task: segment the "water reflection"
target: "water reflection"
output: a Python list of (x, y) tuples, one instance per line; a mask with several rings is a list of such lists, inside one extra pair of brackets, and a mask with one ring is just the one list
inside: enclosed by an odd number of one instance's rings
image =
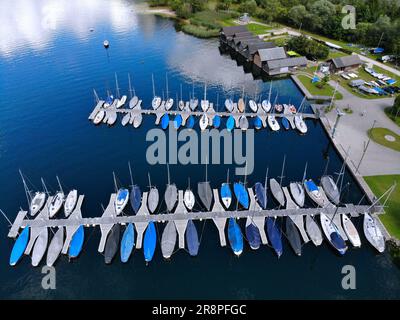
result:
[(2, 40), (0, 43), (0, 55), (7, 57), (12, 57), (19, 51), (28, 48), (38, 51), (43, 50), (54, 40), (58, 32), (69, 32), (79, 39), (83, 40), (87, 40), (91, 27), (96, 30), (96, 26), (108, 20), (111, 30), (119, 32), (124, 32), (135, 29), (137, 25), (137, 18), (135, 13), (141, 11), (141, 6), (137, 6), (133, 3), (119, 0), (113, 0), (107, 1), (107, 5), (104, 5), (105, 0), (37, 0), (37, 1), (25, 0), (9, 1), (1, 1), (0, 6), (0, 17), (2, 24), (0, 31), (0, 36)]

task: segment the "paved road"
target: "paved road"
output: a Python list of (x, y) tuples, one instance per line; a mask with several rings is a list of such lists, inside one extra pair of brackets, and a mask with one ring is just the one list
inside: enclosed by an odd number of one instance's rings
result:
[[(376, 119), (376, 127), (385, 127), (400, 135), (400, 128), (387, 117), (384, 112), (385, 108), (393, 105), (394, 98), (389, 98), (373, 100), (364, 99), (354, 96), (344, 88), (338, 85), (338, 91), (343, 94), (343, 100), (334, 101), (336, 105), (342, 108), (350, 106), (354, 114), (345, 114), (340, 120), (336, 134), (336, 139), (346, 151), (350, 146), (349, 156), (350, 162), (357, 166), (362, 156), (364, 145), (368, 140), (367, 132), (373, 124)], [(400, 174), (400, 153), (371, 141), (366, 154), (360, 167), (360, 173), (365, 176), (371, 175)], [(333, 127), (336, 118), (336, 112), (332, 111), (326, 115)], [(329, 84), (335, 87), (337, 83), (331, 80)], [(360, 114), (364, 112), (363, 116)]]
[(380, 67), (385, 70), (389, 71), (398, 76), (400, 76), (400, 70), (394, 69), (396, 68), (390, 67), (390, 66), (380, 62), (372, 59), (368, 57), (359, 54), (357, 55), (361, 58), (360, 59), (366, 62), (371, 63)]

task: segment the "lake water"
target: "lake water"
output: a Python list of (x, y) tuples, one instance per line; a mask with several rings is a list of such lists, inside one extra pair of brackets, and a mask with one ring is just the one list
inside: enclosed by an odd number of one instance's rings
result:
[[(101, 204), (106, 205), (114, 188), (112, 174), (113, 170), (120, 185), (129, 186), (128, 160), (132, 163), (135, 182), (145, 190), (148, 185), (147, 172), (151, 173), (152, 184), (157, 185), (162, 195), (167, 181), (166, 165), (149, 165), (144, 154), (151, 142), (146, 142), (146, 133), (154, 126), (154, 116), (146, 116), (140, 129), (117, 125), (111, 128), (104, 126), (96, 127), (86, 120), (94, 105), (93, 88), (104, 98), (108, 89), (115, 93), (114, 72), (118, 75), (121, 93), (128, 93), (128, 72), (132, 77), (132, 82), (145, 107), (149, 107), (153, 95), (150, 74), (154, 74), (157, 95), (166, 95), (166, 74), (168, 74), (169, 94), (175, 98), (182, 83), (184, 100), (188, 99), (193, 83), (196, 96), (201, 97), (206, 81), (208, 98), (216, 104), (218, 94), (221, 107), (226, 95), (235, 95), (237, 99), (243, 89), (249, 97), (257, 92), (267, 97), (270, 84), (255, 80), (229, 57), (220, 55), (217, 40), (202, 40), (177, 32), (172, 21), (143, 13), (143, 4), (127, 1), (51, 1), (7, 0), (0, 3), (0, 16), (2, 21), (0, 51), (0, 105), (2, 113), (0, 128), (0, 207), (13, 219), (20, 207), (27, 208), (24, 192), (18, 168), (28, 177), (31, 188), (40, 187), (40, 177), (44, 178), (50, 191), (56, 191), (56, 174), (60, 177), (65, 190), (76, 188), (86, 196), (82, 210), (85, 217), (102, 215)], [(362, 235), (362, 249), (352, 249), (343, 257), (338, 257), (326, 243), (318, 248), (306, 243), (301, 257), (295, 256), (286, 240), (283, 256), (278, 260), (269, 246), (253, 251), (247, 246), (239, 259), (234, 256), (229, 248), (220, 248), (216, 227), (209, 221), (196, 223), (202, 236), (199, 256), (193, 259), (183, 249), (175, 253), (169, 262), (164, 261), (158, 245), (154, 259), (149, 266), (145, 265), (142, 250), (136, 250), (127, 265), (120, 263), (117, 257), (111, 266), (105, 265), (103, 256), (96, 251), (100, 236), (99, 229), (86, 229), (84, 250), (78, 260), (69, 263), (65, 256), (57, 261), (57, 290), (44, 291), (41, 286), (41, 268), (33, 268), (27, 255), (14, 269), (7, 264), (14, 240), (5, 237), (8, 231), (6, 223), (0, 224), (0, 298), (109, 298), (113, 299), (128, 298), (222, 298), (237, 299), (326, 298), (331, 299), (400, 298), (400, 272), (393, 264), (388, 253), (377, 255)], [(255, 169), (247, 178), (248, 186), (263, 180), (268, 166), (270, 177), (279, 177), (284, 157), (286, 161), (283, 184), (303, 178), (304, 163), (308, 162), (308, 177), (316, 179), (322, 175), (329, 157), (328, 173), (333, 175), (340, 170), (341, 161), (318, 122), (308, 121), (309, 133), (303, 137), (293, 131), (273, 133), (268, 129), (255, 133)], [(205, 165), (185, 165), (170, 165), (171, 178), (181, 190), (187, 187), (189, 177), (192, 187), (204, 179)], [(281, 102), (291, 102), (299, 106), (303, 97), (291, 79), (274, 80), (272, 93)], [(235, 165), (210, 165), (207, 172), (213, 188), (217, 188), (226, 178), (226, 170), (231, 169), (230, 181), (244, 180), (243, 176), (234, 176)], [(346, 265), (354, 265), (357, 271), (357, 290), (346, 290), (341, 288), (342, 268)], [(359, 188), (346, 172), (345, 181), (351, 184), (343, 196), (345, 202), (358, 203), (362, 196)], [(110, 40), (110, 48), (106, 51), (102, 45), (104, 39)], [(362, 221), (358, 218), (354, 223), (362, 231)], [(158, 224), (158, 233), (162, 232), (163, 226)], [(272, 199), (268, 207), (274, 207)]]

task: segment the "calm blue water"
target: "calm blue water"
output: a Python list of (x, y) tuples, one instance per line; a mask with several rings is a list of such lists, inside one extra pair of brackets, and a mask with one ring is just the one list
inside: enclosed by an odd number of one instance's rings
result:
[[(31, 184), (40, 188), (40, 177), (44, 178), (50, 190), (56, 191), (56, 174), (60, 177), (65, 190), (74, 187), (86, 195), (83, 210), (84, 216), (100, 216), (102, 204), (106, 205), (113, 190), (112, 171), (116, 173), (120, 185), (128, 185), (130, 181), (127, 163), (132, 162), (135, 182), (145, 189), (148, 184), (147, 173), (151, 172), (152, 184), (159, 186), (161, 195), (167, 182), (165, 165), (150, 166), (146, 161), (145, 151), (149, 144), (145, 139), (147, 131), (154, 127), (154, 118), (147, 116), (139, 130), (118, 125), (111, 128), (94, 126), (86, 119), (94, 106), (93, 88), (104, 98), (107, 90), (115, 92), (114, 72), (118, 75), (121, 92), (128, 92), (128, 71), (132, 76), (134, 89), (148, 107), (152, 98), (151, 73), (155, 76), (156, 94), (166, 95), (165, 77), (168, 73), (170, 96), (175, 97), (182, 83), (184, 99), (188, 99), (193, 81), (197, 97), (202, 96), (204, 83), (208, 85), (207, 96), (216, 104), (218, 94), (221, 107), (226, 95), (239, 95), (243, 88), (249, 97), (260, 92), (266, 98), (270, 84), (254, 79), (227, 56), (220, 56), (217, 40), (201, 40), (176, 31), (171, 21), (140, 13), (142, 6), (130, 1), (8, 1), (0, 3), (0, 15), (2, 22), (0, 52), (0, 106), (2, 113), (0, 128), (0, 207), (13, 218), (20, 207), (27, 208), (22, 184), (18, 174), (19, 167), (28, 176)], [(129, 263), (123, 266), (117, 258), (111, 266), (106, 266), (102, 255), (97, 252), (99, 229), (87, 229), (84, 250), (79, 259), (71, 263), (63, 256), (57, 263), (57, 290), (47, 292), (41, 288), (41, 269), (30, 267), (30, 257), (25, 257), (15, 269), (7, 266), (13, 240), (6, 238), (7, 228), (5, 223), (0, 224), (0, 298), (234, 298), (254, 299), (285, 298), (400, 298), (400, 272), (392, 263), (388, 254), (377, 255), (364, 240), (363, 249), (350, 251), (341, 259), (325, 244), (318, 248), (306, 244), (301, 258), (295, 257), (286, 241), (283, 256), (278, 261), (270, 248), (263, 247), (255, 253), (247, 247), (240, 259), (234, 257), (230, 249), (220, 247), (216, 227), (210, 222), (200, 222), (197, 227), (202, 236), (199, 257), (192, 258), (183, 250), (174, 254), (171, 261), (165, 263), (158, 246), (154, 259), (149, 266), (145, 266), (142, 251), (135, 251)], [(328, 173), (333, 174), (340, 169), (341, 162), (320, 125), (309, 121), (309, 133), (303, 137), (292, 131), (273, 134), (268, 130), (257, 132), (255, 139), (255, 170), (247, 179), (249, 185), (263, 180), (267, 166), (271, 176), (279, 177), (284, 154), (287, 158), (283, 184), (302, 178), (304, 165), (308, 162), (308, 176), (317, 179), (323, 172), (329, 156)], [(186, 188), (190, 176), (192, 186), (204, 179), (205, 165), (170, 165), (171, 177), (179, 188)], [(273, 81), (273, 98), (278, 93), (280, 102), (290, 101), (298, 106), (303, 97), (290, 79)], [(208, 172), (212, 187), (218, 187), (226, 178), (226, 170), (230, 169), (232, 181), (244, 178), (233, 176), (234, 165), (209, 165)], [(357, 268), (357, 291), (341, 290), (341, 268), (349, 263)], [(358, 202), (361, 197), (360, 191), (348, 175), (345, 180), (350, 182), (350, 187), (344, 196), (346, 202)], [(111, 42), (107, 52), (101, 44), (105, 38)], [(355, 221), (361, 231), (361, 221)], [(159, 233), (164, 226), (158, 226)]]

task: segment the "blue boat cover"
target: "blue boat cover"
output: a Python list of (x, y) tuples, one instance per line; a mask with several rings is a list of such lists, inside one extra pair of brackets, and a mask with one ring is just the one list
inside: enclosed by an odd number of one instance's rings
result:
[(260, 205), (262, 209), (266, 209), (267, 203), (267, 199), (266, 192), (264, 186), (264, 185), (259, 182), (257, 182), (254, 187), (258, 204)]
[(81, 252), (84, 241), (84, 229), (83, 225), (80, 225), (76, 232), (74, 234), (71, 241), (69, 249), (69, 255), (71, 258), (75, 258), (79, 256), (80, 252)]
[(247, 191), (245, 187), (242, 183), (234, 183), (234, 192), (237, 199), (241, 206), (248, 210), (249, 207), (249, 196)]
[(239, 226), (234, 218), (229, 218), (228, 231), (228, 238), (232, 249), (235, 254), (240, 254), (243, 250), (243, 237)]
[(113, 100), (113, 96), (109, 96), (105, 99), (105, 103), (106, 103), (110, 105), (112, 104)]
[(246, 237), (249, 243), (250, 247), (254, 249), (258, 249), (259, 248), (261, 243), (261, 239), (260, 235), (259, 230), (253, 223), (251, 223), (247, 226), (246, 227), (245, 231), (246, 233)]
[(187, 120), (186, 123), (186, 127), (189, 128), (193, 128), (195, 123), (195, 120), (193, 116), (191, 115), (190, 115)]
[(384, 52), (384, 48), (376, 47), (378, 48), (375, 48), (373, 49), (373, 53), (377, 54), (382, 53)]
[(347, 247), (343, 238), (337, 232), (333, 232), (330, 236), (331, 238), (331, 242), (336, 249), (343, 255), (345, 252), (347, 248)]
[(316, 191), (320, 190), (318, 188), (312, 180), (309, 180), (305, 182), (306, 185), (308, 190), (312, 192), (312, 191)]
[(135, 244), (135, 240), (134, 236), (135, 236), (134, 228), (132, 223), (129, 223), (126, 228), (123, 234), (123, 236), (121, 242), (120, 252), (121, 260), (124, 264), (128, 261), (131, 254), (134, 246)]
[(286, 117), (282, 117), (282, 124), (287, 131), (290, 127), (290, 125), (288, 119)]
[(386, 81), (389, 85), (395, 84), (397, 81), (393, 79), (390, 79)]
[(213, 124), (214, 128), (219, 128), (220, 126), (221, 121), (221, 117), (219, 115), (215, 115), (213, 119)]
[(187, 225), (186, 234), (186, 240), (189, 253), (192, 256), (197, 256), (199, 248), (199, 240), (197, 230), (195, 225), (193, 221), (189, 220)]
[(29, 240), (29, 227), (25, 227), (18, 237), (14, 245), (10, 256), (9, 263), (12, 266), (16, 265), (22, 256), (25, 250)]
[(233, 117), (234, 116), (229, 116), (226, 123), (226, 127), (229, 132), (233, 130), (231, 129), (233, 129), (235, 125), (235, 121)]
[(221, 198), (232, 198), (232, 194), (228, 183), (223, 183), (221, 186), (220, 192)]
[(117, 199), (118, 201), (122, 201), (128, 197), (129, 195), (129, 191), (126, 189), (121, 189), (118, 191), (118, 195)]
[(152, 259), (155, 251), (156, 243), (156, 233), (155, 226), (153, 221), (149, 222), (149, 223), (145, 232), (144, 239), (143, 248), (145, 260), (146, 262), (150, 262)]
[(174, 120), (174, 127), (175, 129), (179, 129), (182, 124), (182, 117), (179, 113), (178, 116), (177, 114)]
[(260, 117), (258, 116), (257, 115), (254, 119), (253, 124), (255, 126), (253, 127), (257, 129), (261, 129), (262, 127), (262, 121)]
[(275, 251), (279, 258), (282, 255), (283, 251), (282, 241), (281, 236), (281, 232), (279, 227), (275, 218), (268, 217), (266, 218), (267, 222), (267, 231), (268, 237), (271, 243), (271, 244)]
[(164, 130), (168, 128), (169, 122), (169, 116), (168, 114), (164, 114), (161, 119), (161, 126), (163, 130), (164, 128)]
[(139, 186), (137, 185), (133, 185), (131, 191), (130, 198), (131, 206), (135, 213), (137, 213), (140, 207), (141, 201), (141, 190)]

